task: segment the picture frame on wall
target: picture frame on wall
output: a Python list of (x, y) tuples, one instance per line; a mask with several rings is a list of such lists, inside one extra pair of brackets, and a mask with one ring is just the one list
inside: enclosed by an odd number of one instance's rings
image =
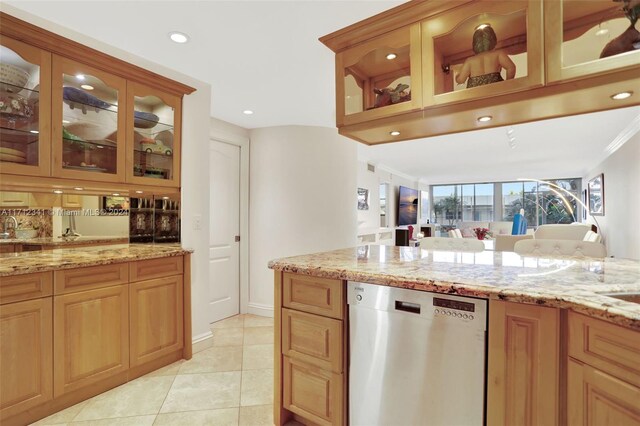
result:
[(604, 185), (604, 174), (600, 174), (588, 181), (589, 214), (593, 216), (604, 216), (605, 212)]
[(582, 192), (582, 202), (584, 207), (582, 209), (582, 219), (585, 220), (587, 219), (587, 212), (588, 198), (587, 189), (584, 189)]
[(362, 188), (358, 188), (357, 191), (357, 202), (358, 210), (369, 210), (369, 193), (368, 189)]
[(102, 196), (100, 202), (100, 215), (128, 215), (130, 207), (130, 200), (128, 197), (116, 196)]

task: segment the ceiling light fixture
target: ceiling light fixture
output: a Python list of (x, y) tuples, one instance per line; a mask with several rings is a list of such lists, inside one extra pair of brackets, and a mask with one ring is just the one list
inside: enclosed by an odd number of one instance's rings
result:
[(140, 190), (136, 190), (135, 193), (137, 194), (141, 194), (144, 192)]
[(121, 194), (117, 193), (113, 193), (112, 196), (118, 196)]
[(484, 122), (488, 122), (492, 120), (492, 116), (486, 115), (488, 116), (482, 116), (477, 119), (477, 121), (482, 123)]
[(165, 196), (163, 196), (162, 198), (163, 200), (167, 200), (171, 197)]
[(101, 145), (97, 145), (95, 146), (99, 149), (103, 149), (105, 147)]
[(397, 58), (397, 55), (394, 53), (390, 53), (386, 55), (386, 59), (388, 60), (392, 60)]
[(39, 134), (39, 131), (37, 130), (30, 130), (30, 133), (35, 134)]
[(400, 132), (398, 131), (391, 131), (389, 134), (392, 136), (399, 136), (400, 134)]
[(479, 25), (475, 28), (475, 30), (479, 30), (492, 26), (488, 23), (484, 23)]
[(244, 109), (243, 114), (248, 115), (253, 115), (254, 113), (254, 111), (250, 110), (245, 110)]
[(82, 81), (85, 80), (85, 75), (81, 74), (78, 74), (74, 77), (77, 77), (75, 78)]
[(79, 187), (75, 187), (74, 190), (81, 191), (85, 188)]
[(58, 189), (54, 190), (53, 189), (53, 193), (58, 194), (63, 194), (63, 191)]
[(86, 84), (84, 84), (80, 86), (82, 89), (90, 91), (95, 89), (94, 88), (94, 87), (90, 85)]
[(172, 41), (176, 43), (181, 44), (187, 43), (190, 39), (190, 37), (186, 34), (180, 32), (174, 31), (169, 33), (169, 36)]
[(611, 96), (611, 99), (616, 100), (621, 100), (626, 99), (632, 96), (633, 95), (633, 91), (627, 91), (623, 92), (617, 93)]

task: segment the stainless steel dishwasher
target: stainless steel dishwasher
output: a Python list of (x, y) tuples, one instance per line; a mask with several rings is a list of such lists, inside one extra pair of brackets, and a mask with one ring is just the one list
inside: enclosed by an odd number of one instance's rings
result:
[(460, 426), (481, 425), (485, 422), (485, 377), (487, 306), (487, 300), (354, 282), (348, 282), (348, 289), (350, 348), (349, 373), (349, 417), (351, 426), (402, 426), (425, 425)]

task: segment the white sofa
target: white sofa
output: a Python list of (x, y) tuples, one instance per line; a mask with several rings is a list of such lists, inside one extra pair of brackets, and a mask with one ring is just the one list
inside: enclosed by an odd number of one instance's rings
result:
[(512, 222), (500, 221), (493, 222), (460, 222), (457, 227), (461, 232), (464, 238), (476, 238), (473, 228), (488, 228), (492, 236), (501, 235), (510, 235), (512, 228)]
[(480, 252), (484, 251), (485, 247), (483, 242), (477, 239), (461, 238), (432, 237), (428, 238), (424, 238), (420, 240), (420, 248), (430, 250), (461, 251)]
[[(583, 241), (588, 232), (591, 232), (591, 225), (587, 225), (578, 223), (572, 224), (549, 224), (539, 226), (533, 234), (521, 235), (500, 235), (496, 236), (495, 245), (494, 249), (497, 251), (514, 251), (516, 245), (519, 241), (531, 239), (542, 240), (558, 240)], [(591, 241), (600, 243), (599, 236)]]
[(603, 258), (607, 257), (607, 251), (605, 246), (601, 243), (578, 240), (560, 239), (532, 239), (528, 240), (523, 240), (519, 241), (515, 244), (514, 251), (521, 255), (544, 256), (544, 255), (559, 256), (566, 256), (582, 258)]

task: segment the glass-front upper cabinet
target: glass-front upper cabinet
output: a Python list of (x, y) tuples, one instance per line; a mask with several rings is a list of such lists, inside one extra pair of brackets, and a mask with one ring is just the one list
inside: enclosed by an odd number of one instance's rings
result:
[(640, 16), (640, 2), (633, 0), (558, 0), (545, 3), (545, 41), (548, 53), (547, 72), (549, 81), (556, 81), (573, 79), (620, 69), (636, 67), (640, 64), (640, 39), (638, 38), (637, 21)]
[(42, 50), (3, 36), (0, 40), (0, 173), (39, 176), (46, 176), (50, 174), (50, 168), (51, 94), (51, 54)]
[(177, 96), (168, 94), (138, 83), (128, 82), (127, 113), (127, 136), (128, 140), (127, 163), (127, 181), (134, 183), (179, 187), (181, 104), (181, 99)]
[(118, 107), (126, 97), (126, 80), (72, 60), (54, 55), (53, 59), (52, 100), (52, 134), (53, 175), (59, 177), (82, 179), (97, 181), (124, 182), (125, 174), (125, 108)]
[(347, 125), (393, 115), (422, 108), (422, 92), (420, 34), (419, 23), (389, 33), (339, 53), (336, 55), (337, 125)]
[(422, 23), (424, 98), (425, 106), (478, 99), (519, 91), (542, 85), (544, 73), (542, 14), (542, 2), (538, 0), (513, 0), (509, 1), (477, 1), (455, 8)]

